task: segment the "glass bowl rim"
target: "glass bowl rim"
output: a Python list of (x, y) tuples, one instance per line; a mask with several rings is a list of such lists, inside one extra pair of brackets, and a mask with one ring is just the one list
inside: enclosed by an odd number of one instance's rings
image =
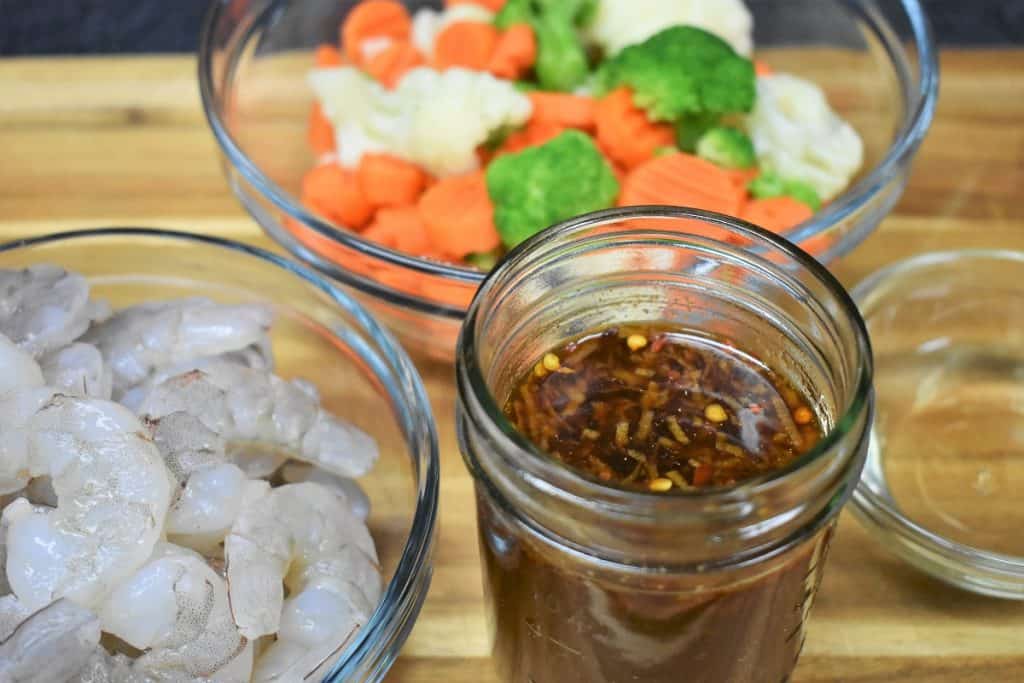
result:
[[(138, 237), (160, 241), (207, 246), (252, 258), (261, 264), (294, 276), (327, 295), (333, 303), (350, 315), (379, 346), (379, 351), (392, 367), (395, 378), (384, 385), (395, 384), (401, 398), (412, 415), (419, 417), (411, 433), (402, 437), (411, 451), (413, 468), (416, 473), (416, 506), (398, 564), (375, 610), (354, 641), (347, 644), (341, 657), (324, 680), (337, 681), (345, 680), (348, 670), (382, 654), (376, 650), (396, 640), (399, 647), (409, 632), (408, 620), (415, 620), (429, 585), (438, 514), (440, 457), (436, 421), (422, 380), (410, 358), (389, 332), (359, 303), (337, 286), (308, 267), (264, 249), (221, 237), (167, 229), (120, 226), (62, 231), (0, 242), (0, 254), (46, 245), (98, 238)], [(370, 369), (382, 382), (377, 368), (378, 363), (370, 363)], [(366, 361), (361, 350), (353, 348), (354, 352)]]
[[(1024, 557), (994, 552), (952, 540), (917, 523), (902, 513), (897, 506), (876, 493), (863, 478), (852, 497), (852, 509), (867, 528), (877, 533), (882, 541), (893, 539), (896, 543), (887, 545), (906, 560), (934, 577), (970, 591), (997, 597), (1024, 600)], [(904, 277), (937, 266), (946, 266), (967, 261), (994, 261), (1011, 262), (1024, 266), (1024, 251), (1001, 249), (963, 249), (924, 252), (893, 263), (867, 276), (851, 290), (851, 296), (863, 313), (863, 305), (873, 294)], [(873, 447), (879, 448), (872, 434)], [(885, 482), (884, 471), (880, 477)]]
[[(874, 12), (862, 10), (861, 15), (872, 27), (883, 44), (901, 84), (905, 102), (916, 94), (916, 106), (905, 112), (895, 139), (883, 158), (871, 171), (810, 219), (786, 234), (786, 238), (798, 243), (826, 231), (831, 226), (857, 212), (882, 190), (916, 152), (931, 125), (937, 102), (939, 83), (938, 54), (932, 29), (920, 0), (899, 0), (910, 24), (920, 67), (916, 83), (903, 61), (894, 56), (902, 49), (900, 40)], [(378, 259), (381, 263), (406, 268), (421, 273), (479, 286), (487, 274), (475, 269), (413, 256), (373, 243), (353, 231), (341, 229), (318, 218), (268, 177), (234, 139), (220, 115), (216, 92), (214, 66), (216, 26), (229, 0), (214, 0), (206, 12), (200, 31), (197, 68), (201, 100), (205, 116), (219, 147), (231, 166), (280, 210), (317, 233), (357, 252)], [(434, 302), (379, 284), (375, 281), (337, 267), (300, 244), (298, 240), (274, 230), (271, 236), (286, 248), (346, 283), (369, 294), (418, 311), (459, 320), (467, 313), (464, 307)], [(228, 54), (228, 80), (233, 79), (237, 54), (264, 22), (293, 0), (270, 0), (256, 17), (246, 17), (247, 26)], [(863, 235), (845, 247), (851, 250)]]

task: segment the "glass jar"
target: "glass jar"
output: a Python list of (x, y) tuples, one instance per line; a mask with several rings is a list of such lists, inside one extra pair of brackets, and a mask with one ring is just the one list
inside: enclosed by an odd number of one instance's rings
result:
[[(475, 479), (484, 580), (495, 659), (503, 681), (542, 683), (659, 681), (779, 683), (788, 679), (802, 647), (807, 616), (816, 592), (836, 516), (855, 488), (863, 465), (873, 408), (870, 347), (862, 319), (841, 285), (810, 256), (778, 237), (732, 219), (692, 210), (643, 206), (591, 214), (552, 228), (514, 251), (488, 278), (471, 306), (460, 341), (457, 363), (459, 437), (464, 458)], [(592, 330), (619, 324), (657, 321), (699, 334), (727, 337), (788, 379), (809, 398), (827, 433), (809, 453), (783, 470), (733, 487), (667, 495), (615, 489), (555, 463), (515, 430), (500, 409), (515, 383), (548, 349)]]

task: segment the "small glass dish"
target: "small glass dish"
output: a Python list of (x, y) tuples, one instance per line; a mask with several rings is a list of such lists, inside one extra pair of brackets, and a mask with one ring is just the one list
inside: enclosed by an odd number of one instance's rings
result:
[[(470, 302), (486, 274), (473, 268), (407, 255), (378, 244), (305, 208), (299, 201), (302, 176), (316, 161), (306, 142), (308, 116), (314, 94), (305, 82), (317, 44), (337, 42), (340, 22), (360, 0), (218, 0), (210, 4), (200, 37), (198, 61), (201, 98), (210, 128), (221, 151), (227, 182), (244, 207), (270, 236), (296, 256), (353, 289), (410, 349), (450, 362), (454, 360), (456, 338)], [(824, 89), (832, 106), (855, 127), (865, 141), (865, 166), (852, 185), (814, 216), (784, 236), (827, 264), (851, 250), (873, 231), (902, 195), (912, 160), (931, 123), (938, 91), (938, 60), (933, 38), (920, 0), (746, 0), (755, 22), (756, 55), (777, 70), (808, 78)], [(439, 0), (406, 0), (410, 10), (443, 5)]]
[(308, 268), (263, 250), (214, 237), (139, 228), (111, 228), (60, 233), (0, 244), (0, 268), (23, 268), (31, 264), (54, 263), (87, 276), (93, 294), (118, 308), (148, 300), (200, 296), (227, 303), (260, 302), (274, 309), (275, 321), (271, 331), (276, 372), (285, 377), (300, 376), (316, 384), (325, 407), (371, 434), (380, 444), (381, 458), (371, 473), (358, 481), (370, 498), (369, 526), (375, 539), (387, 588), (374, 614), (350, 642), (340, 643), (337, 660), (321, 665), (315, 673), (327, 682), (375, 683), (384, 677), (414, 624), (430, 583), (438, 501), (439, 461), (436, 428), (424, 387), (411, 361), (393, 339), (356, 301)]
[(1019, 498), (1024, 489), (1024, 253), (1004, 251), (962, 251), (926, 254), (889, 266), (858, 285), (853, 292), (867, 325), (874, 347), (877, 412), (865, 473), (854, 497), (852, 509), (884, 545), (918, 568), (946, 582), (980, 594), (1024, 600), (1024, 509)]

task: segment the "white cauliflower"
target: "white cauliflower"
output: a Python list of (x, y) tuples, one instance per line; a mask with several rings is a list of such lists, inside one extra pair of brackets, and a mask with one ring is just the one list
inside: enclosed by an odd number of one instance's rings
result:
[(385, 152), (417, 164), (436, 176), (458, 175), (478, 168), (476, 149), (500, 128), (523, 125), (532, 115), (531, 101), (511, 84), (486, 73), (456, 68), (440, 72), (427, 68), (417, 68), (408, 72), (393, 91), (387, 90), (354, 67), (312, 70), (309, 80), (325, 114), (335, 128), (339, 162), (342, 166), (355, 167), (366, 152)]
[(823, 91), (814, 83), (792, 75), (780, 73), (772, 76), (759, 77), (757, 81), (757, 98), (754, 110), (747, 118), (746, 124), (761, 166), (787, 179), (803, 181), (813, 186), (823, 200), (831, 199), (843, 191), (862, 166), (864, 153), (862, 140), (853, 128), (832, 110)]
[(595, 15), (586, 29), (587, 38), (602, 47), (608, 55), (614, 55), (626, 46), (641, 42), (663, 30), (678, 25), (688, 25), (698, 27), (718, 36), (730, 44), (740, 55), (749, 56), (753, 48), (753, 17), (742, 0), (598, 0)]
[(488, 23), (492, 23), (495, 15), (484, 7), (470, 3), (450, 6), (440, 12), (429, 8), (422, 8), (416, 11), (412, 20), (412, 42), (421, 53), (429, 58), (433, 56), (436, 39), (443, 29), (454, 22), (465, 21)]

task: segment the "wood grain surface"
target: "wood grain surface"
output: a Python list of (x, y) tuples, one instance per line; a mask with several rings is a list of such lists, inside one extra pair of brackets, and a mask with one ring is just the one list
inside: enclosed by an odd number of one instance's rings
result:
[[(268, 243), (227, 191), (213, 141), (199, 107), (194, 60), (184, 57), (0, 60), (0, 237), (9, 238), (76, 227), (115, 225), (148, 225), (215, 233), (255, 243)], [(909, 683), (998, 682), (1024, 681), (1024, 604), (986, 599), (957, 591), (917, 573), (886, 552), (845, 513), (812, 619), (805, 653), (794, 678), (795, 683), (904, 681)], [(1024, 50), (949, 52), (942, 55), (943, 81), (938, 118), (918, 159), (904, 200), (881, 229), (834, 270), (850, 285), (882, 265), (921, 251), (970, 247), (1024, 248)], [(418, 623), (388, 680), (400, 683), (492, 681), (483, 612), (471, 482), (459, 458), (452, 426), (454, 391), (449, 367), (420, 363), (440, 425), (443, 470), (440, 542), (432, 590)]]

